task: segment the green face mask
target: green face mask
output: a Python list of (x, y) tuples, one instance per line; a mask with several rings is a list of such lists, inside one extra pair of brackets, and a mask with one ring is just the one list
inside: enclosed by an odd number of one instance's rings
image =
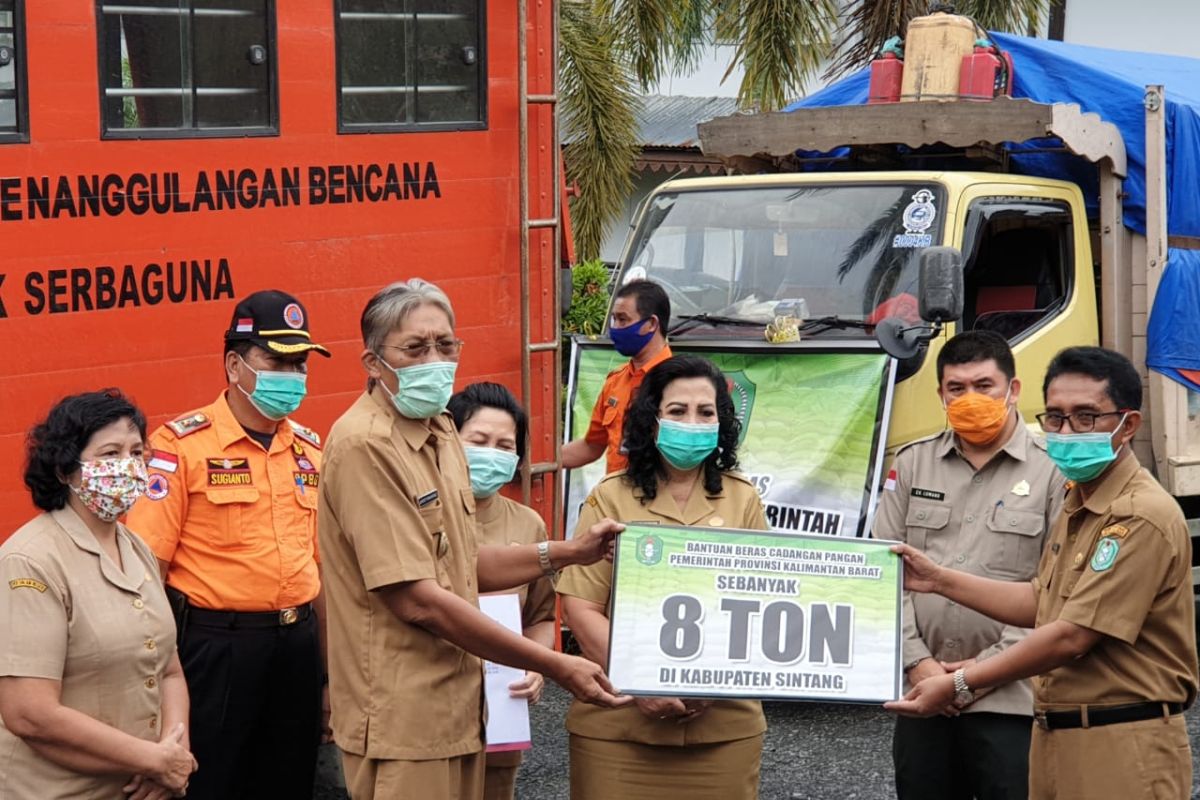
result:
[(719, 423), (704, 424), (678, 422), (673, 420), (659, 419), (656, 443), (661, 455), (672, 465), (678, 469), (688, 470), (700, 465), (716, 448), (718, 443)]
[(244, 359), (238, 356), (243, 365), (256, 376), (254, 392), (247, 392), (239, 384), (238, 388), (246, 395), (252, 405), (266, 418), (277, 421), (283, 419), (297, 409), (306, 395), (306, 373), (297, 372), (255, 371)]
[(502, 487), (513, 479), (519, 460), (516, 454), (495, 448), (463, 445), (467, 458), (473, 495), (477, 498), (485, 498), (496, 494)]
[(439, 361), (398, 368), (391, 367), (376, 353), (382, 366), (391, 370), (397, 376), (398, 390), (391, 398), (394, 405), (403, 416), (414, 419), (428, 419), (445, 411), (447, 403), (452, 395), (457, 363), (452, 361)]

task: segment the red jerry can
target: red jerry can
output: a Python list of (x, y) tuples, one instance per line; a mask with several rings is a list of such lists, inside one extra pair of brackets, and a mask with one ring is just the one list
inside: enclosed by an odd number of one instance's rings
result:
[(1013, 66), (1011, 55), (1006, 52), (1001, 52), (989, 43), (977, 43), (972, 54), (963, 57), (960, 72), (959, 99), (988, 100), (1001, 95), (1011, 95), (1012, 88)]
[(880, 57), (872, 61), (870, 74), (868, 104), (891, 103), (898, 102), (900, 98), (903, 72), (903, 62), (894, 52), (883, 52)]

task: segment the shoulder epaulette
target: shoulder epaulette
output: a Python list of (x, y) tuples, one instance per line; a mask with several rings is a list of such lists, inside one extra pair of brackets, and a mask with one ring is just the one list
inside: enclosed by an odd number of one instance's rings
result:
[(896, 455), (898, 455), (905, 450), (918, 445), (936, 440), (941, 437), (944, 431), (942, 431), (928, 435), (906, 443), (900, 446), (896, 451)]
[(289, 422), (293, 430), (294, 435), (298, 437), (319, 449), (322, 447), (321, 437), (316, 432), (289, 419)]
[(751, 486), (756, 486), (747, 476), (739, 472), (731, 471), (723, 473), (724, 477), (731, 478)]
[(188, 414), (166, 423), (167, 427), (175, 434), (177, 438), (182, 438), (213, 425), (211, 418), (202, 412), (189, 412)]

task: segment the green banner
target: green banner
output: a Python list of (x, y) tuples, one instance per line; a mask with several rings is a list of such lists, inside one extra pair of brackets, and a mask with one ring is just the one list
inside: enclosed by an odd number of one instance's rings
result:
[[(731, 397), (744, 429), (738, 451), (739, 469), (756, 485), (773, 531), (854, 536), (863, 535), (876, 493), (883, 454), (881, 421), (887, 418), (886, 400), (890, 359), (880, 352), (847, 352), (776, 348), (715, 350), (710, 347), (672, 344), (674, 352), (699, 354), (713, 361), (727, 376)], [(574, 340), (572, 352), (572, 374), (568, 439), (583, 437), (607, 374), (627, 362), (607, 344)], [(566, 489), (566, 532), (573, 533), (579, 505), (604, 474), (604, 459), (568, 473)]]
[(618, 538), (610, 611), (609, 676), (616, 689), (628, 694), (865, 702), (882, 702), (898, 698), (901, 690), (901, 560), (889, 550), (890, 542), (822, 536), (634, 524)]

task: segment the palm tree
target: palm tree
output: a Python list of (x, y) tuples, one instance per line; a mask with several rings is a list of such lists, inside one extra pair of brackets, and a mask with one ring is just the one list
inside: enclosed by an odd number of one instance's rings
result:
[[(597, 257), (607, 224), (618, 215), (633, 189), (633, 165), (639, 151), (636, 117), (640, 94), (670, 73), (685, 73), (695, 66), (704, 48), (716, 41), (735, 45), (727, 76), (740, 65), (744, 75), (737, 91), (740, 108), (759, 111), (775, 111), (799, 96), (804, 84), (826, 64), (825, 77), (831, 79), (868, 63), (886, 39), (903, 31), (910, 19), (930, 11), (930, 0), (560, 0), (560, 73), (567, 179), (581, 189), (570, 205), (577, 249), (581, 259)], [(985, 30), (1029, 30), (1044, 11), (1048, 0), (959, 0), (957, 12), (973, 17)]]

